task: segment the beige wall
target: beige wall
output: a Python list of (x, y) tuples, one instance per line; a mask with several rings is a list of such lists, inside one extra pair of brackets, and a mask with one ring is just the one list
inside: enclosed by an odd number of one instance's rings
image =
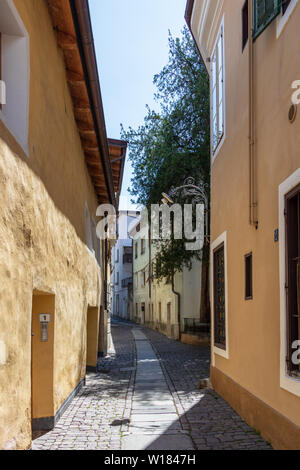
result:
[[(273, 22), (254, 43), (255, 78), (256, 144), (258, 210), (259, 225), (258, 230), (249, 225), (249, 204), (248, 109), (248, 44), (242, 54), (242, 43), (241, 10), (245, 0), (214, 2), (217, 12), (218, 26), (211, 22), (204, 28), (200, 46), (201, 51), (212, 54), (209, 45), (213, 45), (216, 32), (224, 13), (225, 30), (226, 104), (226, 138), (212, 166), (212, 242), (227, 231), (228, 309), (228, 326), (229, 360), (213, 354), (213, 365), (240, 385), (300, 427), (300, 398), (280, 388), (280, 321), (279, 244), (274, 242), (274, 230), (279, 227), (279, 210), (278, 203), (279, 185), (300, 166), (300, 123), (299, 114), (294, 124), (290, 124), (288, 117), (292, 92), (291, 85), (293, 81), (300, 78), (299, 41), (300, 7), (298, 3), (281, 35), (277, 38), (277, 20)], [(253, 301), (245, 301), (244, 256), (253, 251)], [(204, 2), (197, 0), (193, 21), (194, 36), (199, 39), (200, 10)]]
[(87, 201), (91, 215), (96, 213), (97, 202), (84, 160), (81, 144), (73, 115), (72, 104), (67, 84), (62, 54), (57, 45), (47, 8), (47, 2), (39, 0), (16, 0), (15, 4), (29, 34), (30, 40), (30, 100), (29, 123), (29, 156), (25, 155), (1, 121), (0, 124), (0, 179), (1, 183), (0, 202), (1, 207), (0, 226), (0, 339), (6, 346), (6, 358), (0, 370), (0, 449), (25, 449), (31, 446), (31, 333), (32, 299), (34, 290), (55, 295), (55, 312), (53, 370), (53, 407), (55, 412), (85, 375), (86, 361), (86, 327), (88, 306), (99, 306), (101, 291), (101, 273), (93, 255), (87, 249), (85, 243), (85, 202)]

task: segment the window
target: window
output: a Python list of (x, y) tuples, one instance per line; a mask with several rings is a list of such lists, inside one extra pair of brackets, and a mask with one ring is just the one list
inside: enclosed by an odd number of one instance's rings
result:
[(116, 280), (115, 284), (118, 285), (119, 285), (119, 272), (117, 272), (116, 275)]
[(136, 272), (134, 276), (135, 276), (135, 287), (138, 288), (138, 275)]
[(123, 250), (123, 264), (132, 264), (132, 247), (124, 247)]
[(224, 105), (225, 99), (224, 90), (225, 92), (224, 83), (224, 36), (223, 25), (222, 25), (219, 32), (216, 43), (211, 62), (212, 90), (211, 97), (212, 95), (212, 146), (213, 154), (215, 154), (223, 138), (225, 129), (224, 116)]
[(141, 255), (145, 254), (145, 239), (141, 239)]
[(288, 374), (300, 377), (300, 366), (293, 362), (293, 354), (295, 351), (294, 345), (300, 338), (300, 185), (286, 196), (285, 207), (286, 229), (286, 286), (287, 296), (286, 300), (287, 306), (287, 317), (286, 321), (287, 329), (287, 362)]
[(162, 321), (162, 305), (160, 301), (159, 303), (159, 323), (163, 322)]
[(224, 244), (223, 244), (215, 250), (213, 254), (214, 286), (213, 285), (214, 293), (214, 340), (215, 346), (222, 349), (226, 349), (226, 326), (225, 303), (225, 261)]
[(138, 257), (138, 241), (136, 241), (135, 246), (135, 259), (139, 258)]
[(282, 0), (282, 14), (283, 16), (286, 12), (291, 2), (291, 0)]
[(256, 39), (267, 27), (275, 18), (279, 15), (280, 11), (281, 0), (254, 0), (253, 5), (254, 10), (253, 13), (253, 38)]
[(245, 258), (245, 299), (248, 300), (252, 300), (253, 298), (253, 273), (252, 269), (253, 257), (251, 252), (250, 254), (246, 255)]
[(144, 271), (140, 273), (141, 279), (141, 287), (145, 287), (146, 281), (146, 275), (145, 271)]
[(242, 12), (242, 51), (243, 51), (248, 41), (249, 29), (249, 21), (248, 2), (250, 0), (246, 0), (243, 7)]
[(119, 295), (116, 295), (116, 312), (118, 316), (119, 314)]
[(1, 0), (0, 30), (1, 43), (0, 52), (1, 73), (0, 80), (0, 96), (2, 104), (0, 111), (0, 118), (11, 133), (21, 146), (26, 153), (28, 153), (28, 125), (29, 103), (30, 64), (29, 51), (29, 37), (13, 1), (7, 0)]

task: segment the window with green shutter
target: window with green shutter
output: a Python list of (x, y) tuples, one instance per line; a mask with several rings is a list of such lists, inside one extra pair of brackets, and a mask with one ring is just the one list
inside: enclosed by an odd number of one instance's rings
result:
[(282, 0), (253, 0), (253, 38), (256, 39), (265, 29), (278, 15), (280, 13), (281, 9)]

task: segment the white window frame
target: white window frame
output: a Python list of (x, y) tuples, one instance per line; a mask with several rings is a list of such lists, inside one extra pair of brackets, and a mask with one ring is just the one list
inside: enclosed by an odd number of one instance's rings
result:
[[(0, 119), (21, 147), (27, 156), (29, 156), (28, 142), (29, 122), (29, 106), (30, 84), (30, 42), (29, 35), (16, 8), (13, 0), (3, 0), (15, 21), (15, 30), (13, 34), (9, 33), (3, 35), (2, 40), (2, 47), (0, 60), (2, 61), (3, 80), (4, 80), (6, 92), (6, 102), (0, 110)], [(18, 83), (21, 78), (22, 84)], [(10, 86), (13, 90), (12, 94)]]
[(287, 9), (283, 15), (282, 16), (282, 12), (277, 18), (277, 32), (276, 34), (278, 39), (285, 28), (298, 2), (298, 0), (291, 0), (291, 1)]
[[(212, 243), (211, 248), (211, 277), (212, 281), (211, 296), (211, 337), (213, 357), (213, 366), (215, 366), (215, 355), (221, 356), (226, 359), (229, 359), (229, 333), (228, 310), (228, 281), (227, 258), (227, 231), (226, 231), (221, 235)], [(225, 319), (226, 341), (226, 349), (222, 349), (215, 346), (214, 329), (214, 281), (213, 283), (214, 275), (214, 253), (219, 246), (224, 245), (224, 261), (225, 283)]]
[[(212, 162), (214, 161), (220, 150), (223, 144), (226, 137), (226, 90), (225, 73), (226, 69), (225, 64), (225, 41), (224, 16), (223, 16), (218, 32), (211, 56), (211, 78), (210, 82), (211, 94), (211, 130), (212, 128), (211, 137), (211, 146)], [(217, 52), (218, 46), (220, 39), (222, 42), (222, 98), (223, 110), (222, 114), (223, 122), (223, 131), (222, 135), (218, 140), (218, 141), (215, 147), (214, 145), (214, 89), (216, 86), (216, 117), (219, 112), (219, 99), (217, 72), (216, 73), (216, 83), (214, 88), (213, 69), (214, 58)], [(219, 128), (219, 120), (217, 120), (218, 126)]]
[(289, 375), (286, 367), (287, 347), (287, 327), (286, 322), (287, 316), (286, 295), (286, 291), (285, 287), (286, 283), (286, 224), (284, 210), (285, 212), (285, 199), (287, 194), (300, 184), (300, 167), (284, 181), (279, 187), (279, 264), (280, 286), (280, 387), (299, 397), (300, 397), (300, 378), (293, 377)]

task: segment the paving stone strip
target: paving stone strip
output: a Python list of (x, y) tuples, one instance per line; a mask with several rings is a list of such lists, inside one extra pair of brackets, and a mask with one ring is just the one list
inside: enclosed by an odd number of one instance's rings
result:
[(193, 450), (194, 448), (192, 441), (189, 436), (184, 433), (174, 401), (164, 374), (159, 361), (149, 341), (143, 332), (139, 329), (133, 329), (132, 332), (136, 342), (137, 358), (137, 367), (134, 391), (132, 398), (132, 409), (128, 429), (122, 440), (122, 450)]

